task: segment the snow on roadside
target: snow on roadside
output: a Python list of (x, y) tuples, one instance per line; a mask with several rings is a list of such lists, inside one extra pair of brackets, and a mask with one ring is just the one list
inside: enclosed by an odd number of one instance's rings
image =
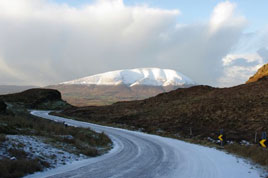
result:
[(42, 137), (31, 136), (17, 135), (8, 135), (6, 136), (7, 140), (0, 146), (0, 158), (17, 159), (8, 154), (8, 149), (13, 148), (15, 148), (23, 150), (27, 153), (29, 158), (38, 158), (48, 163), (49, 163), (52, 168), (57, 167), (63, 165), (73, 163), (71, 162), (82, 160), (88, 158), (87, 156), (81, 154), (79, 155), (74, 154), (63, 150), (64, 149), (59, 149), (49, 144), (45, 143), (46, 139)]

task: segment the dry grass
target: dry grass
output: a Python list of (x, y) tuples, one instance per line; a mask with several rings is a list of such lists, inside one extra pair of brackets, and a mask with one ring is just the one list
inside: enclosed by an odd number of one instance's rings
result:
[(223, 128), (228, 140), (237, 141), (245, 140), (253, 142), (255, 138), (255, 132), (258, 132), (258, 138), (260, 137), (260, 133), (265, 131), (268, 132), (268, 109), (268, 90), (266, 90), (268, 83), (268, 77), (261, 81), (229, 88), (215, 88), (207, 86), (197, 86), (185, 89), (179, 89), (168, 93), (164, 93), (154, 97), (145, 100), (124, 102), (119, 102), (108, 106), (94, 107), (95, 106), (67, 109), (62, 113), (74, 117), (83, 118), (84, 121), (95, 122), (103, 122), (106, 124), (124, 124), (138, 128), (143, 128), (151, 132), (154, 132), (160, 129), (169, 133), (174, 134), (178, 133), (185, 136), (189, 135), (189, 128), (192, 128), (194, 136), (198, 136), (216, 138), (219, 131)]
[[(95, 147), (108, 147), (109, 144), (111, 144), (111, 140), (103, 133), (96, 133), (89, 129), (81, 128), (77, 128), (68, 126), (62, 123), (56, 123), (52, 121), (34, 117), (29, 115), (21, 117), (7, 116), (0, 116), (0, 123), (2, 123), (0, 126), (0, 134), (16, 134), (31, 135), (42, 136), (47, 137), (59, 142), (63, 142), (75, 146), (78, 150), (83, 151), (88, 147), (95, 150)], [(99, 154), (96, 150), (95, 156)], [(66, 136), (71, 136), (71, 138), (65, 137)], [(1, 135), (0, 140), (4, 140), (4, 138), (1, 139)], [(94, 156), (92, 153), (90, 156)]]
[(0, 177), (3, 178), (15, 178), (24, 176), (24, 175), (33, 173), (37, 171), (41, 171), (42, 169), (42, 165), (41, 165), (39, 160), (38, 159), (32, 160), (25, 159), (17, 160), (13, 160), (3, 159), (5, 160), (0, 160)]
[[(171, 133), (164, 131), (159, 132), (155, 131), (160, 129), (159, 128), (151, 127), (143, 127), (143, 131), (150, 134), (153, 134), (161, 136), (166, 137), (177, 139), (192, 143), (206, 146), (210, 147), (214, 147), (218, 149), (223, 149), (231, 153), (251, 160), (256, 163), (267, 167), (268, 169), (268, 149), (261, 148), (259, 145), (250, 145), (248, 146), (244, 145), (240, 145), (236, 143), (234, 144), (230, 144), (223, 147), (217, 144), (211, 142), (205, 139), (197, 137), (189, 137), (179, 136), (181, 137), (176, 136), (172, 133)], [(100, 122), (94, 121), (93, 123), (102, 125), (106, 126), (117, 127), (130, 130), (137, 130), (137, 127), (134, 127), (130, 125), (114, 123), (110, 123)], [(85, 121), (89, 121), (85, 118), (67, 116), (61, 113), (53, 113), (56, 115), (72, 119), (72, 118), (78, 120)]]
[(49, 163), (48, 163), (37, 158), (33, 159), (28, 158), (28, 155), (24, 150), (15, 148), (10, 148), (8, 151), (10, 156), (14, 158), (13, 160), (8, 159), (4, 159), (0, 160), (0, 177), (3, 178), (12, 178), (21, 177), (27, 174), (29, 174), (34, 173), (34, 172), (43, 170), (44, 167), (48, 167), (50, 166)]
[(249, 158), (253, 161), (260, 164), (260, 165), (267, 166), (268, 166), (268, 150), (260, 147), (261, 146), (256, 145), (252, 145), (244, 146), (237, 144), (229, 144), (231, 145), (227, 145), (223, 148), (229, 152), (240, 156)]
[[(47, 141), (53, 145), (63, 149), (75, 148), (75, 150), (71, 149), (72, 152), (78, 154), (84, 154), (88, 156), (96, 156), (110, 149), (112, 141), (103, 133), (96, 133), (89, 129), (81, 128), (77, 128), (68, 126), (62, 123), (58, 123), (51, 121), (31, 116), (31, 115), (21, 113), (21, 116), (7, 115), (0, 115), (0, 146), (6, 139), (5, 135), (9, 134), (14, 135), (30, 135), (41, 136), (47, 138)], [(11, 160), (5, 159), (0, 160), (0, 178), (4, 177), (11, 178), (15, 177), (19, 177), (39, 171), (46, 167), (50, 166), (48, 163), (38, 159), (32, 159), (28, 157), (27, 153), (23, 151), (23, 149), (15, 147), (17, 148), (10, 148), (8, 151), (10, 156), (16, 158), (15, 160)], [(102, 152), (99, 152), (97, 148), (102, 147)], [(66, 148), (62, 148), (62, 145), (70, 145)]]
[(23, 159), (27, 158), (27, 154), (28, 155), (24, 150), (14, 148), (10, 148), (9, 150), (8, 148), (8, 151), (11, 157), (15, 157), (17, 159)]

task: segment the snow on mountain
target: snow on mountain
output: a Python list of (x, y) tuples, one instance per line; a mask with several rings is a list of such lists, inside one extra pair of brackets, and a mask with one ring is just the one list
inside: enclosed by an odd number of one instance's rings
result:
[(70, 85), (76, 84), (77, 85), (118, 85), (123, 84), (131, 87), (132, 86), (138, 85), (157, 86), (168, 86), (172, 85), (173, 86), (192, 85), (196, 85), (196, 83), (188, 77), (176, 71), (170, 69), (150, 68), (140, 68), (136, 69), (130, 69), (113, 71), (86, 77), (79, 79), (61, 83), (61, 84)]

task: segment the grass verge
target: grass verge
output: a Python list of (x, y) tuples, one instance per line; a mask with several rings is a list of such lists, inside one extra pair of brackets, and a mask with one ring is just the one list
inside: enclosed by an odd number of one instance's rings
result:
[[(24, 116), (0, 116), (0, 134), (23, 135), (30, 135), (41, 136), (45, 137), (50, 138), (51, 142), (61, 142), (72, 145), (77, 148), (77, 152), (84, 153), (88, 156), (96, 156), (100, 154), (97, 149), (97, 147), (107, 147), (107, 150), (112, 143), (110, 139), (103, 133), (97, 133), (89, 129), (83, 128), (79, 128), (68, 126), (62, 123), (58, 123), (40, 118), (35, 117), (28, 115)], [(4, 140), (4, 136), (0, 136), (0, 141)]]
[[(46, 141), (52, 145), (69, 152), (76, 154), (83, 154), (91, 157), (100, 155), (108, 151), (111, 147), (112, 143), (108, 136), (103, 133), (97, 133), (89, 129), (83, 128), (79, 128), (68, 126), (63, 123), (58, 123), (48, 120), (36, 117), (30, 115), (25, 113), (19, 116), (13, 115), (0, 115), (0, 148), (5, 145), (3, 143), (7, 140), (6, 135), (18, 135), (39, 136), (46, 139)], [(15, 146), (7, 150), (8, 154), (11, 159), (7, 157), (0, 158), (0, 177), (6, 178), (21, 177), (25, 175), (40, 171), (47, 167), (51, 166), (46, 162), (37, 158), (33, 158), (29, 157), (27, 153), (23, 149), (23, 144), (20, 148)], [(72, 149), (65, 150), (69, 148)]]

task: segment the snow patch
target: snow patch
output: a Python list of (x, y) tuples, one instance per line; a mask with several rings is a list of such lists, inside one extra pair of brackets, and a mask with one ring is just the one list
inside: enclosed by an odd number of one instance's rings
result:
[(0, 148), (0, 158), (17, 159), (12, 157), (8, 154), (8, 149), (13, 148), (24, 150), (28, 155), (28, 157), (32, 159), (37, 158), (38, 158), (49, 163), (52, 168), (67, 164), (69, 164), (75, 161), (77, 161), (88, 158), (87, 156), (81, 154), (79, 155), (73, 154), (68, 152), (61, 149), (56, 148), (49, 144), (43, 143), (47, 141), (46, 140), (46, 139), (42, 137), (31, 136), (17, 135), (7, 135), (6, 137), (7, 139), (2, 145)]
[(59, 84), (72, 85), (74, 84), (79, 85), (118, 85), (123, 84), (131, 87), (136, 85), (159, 86), (171, 86), (169, 85), (175, 86), (192, 85), (196, 85), (196, 83), (191, 79), (183, 74), (176, 71), (170, 69), (150, 68), (140, 68), (136, 69), (130, 69), (113, 71), (99, 74), (79, 79), (61, 83)]

